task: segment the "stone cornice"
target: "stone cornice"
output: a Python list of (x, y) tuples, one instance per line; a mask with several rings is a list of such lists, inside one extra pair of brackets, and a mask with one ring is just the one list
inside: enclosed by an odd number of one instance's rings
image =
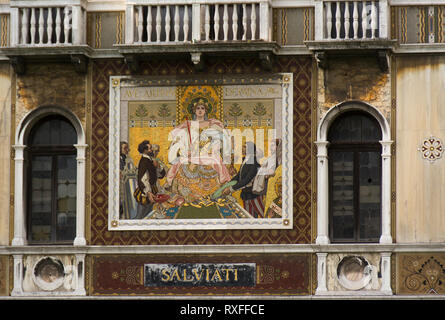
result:
[(338, 253), (346, 252), (363, 253), (375, 253), (432, 252), (445, 252), (445, 246), (441, 243), (419, 243), (415, 244), (330, 244), (326, 245), (308, 244), (282, 245), (199, 245), (161, 245), (149, 246), (141, 245), (119, 246), (63, 246), (59, 245), (51, 246), (4, 246), (0, 247), (0, 255), (55, 254), (89, 254), (91, 255), (104, 254), (168, 254), (268, 254), (272, 253), (295, 254)]

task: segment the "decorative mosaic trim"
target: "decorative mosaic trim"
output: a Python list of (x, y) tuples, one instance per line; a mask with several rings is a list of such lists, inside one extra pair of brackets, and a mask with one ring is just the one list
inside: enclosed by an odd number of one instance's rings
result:
[[(312, 265), (311, 255), (307, 254), (249, 254), (237, 255), (226, 254), (222, 255), (195, 255), (191, 256), (183, 255), (99, 255), (91, 256), (91, 292), (92, 296), (113, 295), (126, 295), (130, 294), (137, 295), (161, 296), (172, 295), (244, 295), (248, 296), (253, 294), (266, 296), (273, 295), (305, 295), (310, 294), (313, 275), (311, 271)], [(146, 263), (155, 264), (215, 264), (251, 264), (256, 265), (254, 286), (211, 286), (197, 285), (193, 286), (180, 284), (165, 286), (144, 286), (144, 267)]]
[(444, 152), (444, 148), (443, 144), (441, 140), (435, 137), (431, 136), (423, 141), (420, 149), (418, 150), (422, 153), (422, 157), (427, 160), (432, 161), (433, 161), (437, 160), (441, 158)]
[[(312, 73), (316, 70), (309, 57), (299, 57), (279, 56), (273, 69), (274, 72), (292, 72), (293, 108), (294, 119), (293, 138), (295, 152), (293, 152), (293, 229), (270, 229), (202, 230), (149, 230), (113, 232), (108, 229), (108, 186), (109, 100), (110, 76), (129, 75), (130, 71), (122, 60), (113, 60), (101, 59), (92, 61), (91, 134), (91, 197), (89, 201), (91, 208), (90, 237), (91, 245), (157, 245), (214, 244), (218, 245), (229, 244), (282, 244), (311, 243), (311, 239), (315, 239), (312, 226), (315, 221), (315, 214), (311, 215), (312, 191), (317, 189), (311, 186), (314, 182), (314, 162), (315, 156), (311, 151), (310, 136), (315, 136), (314, 128), (311, 124), (316, 118), (316, 105), (311, 98)], [(242, 74), (254, 75), (258, 79), (265, 79), (270, 76), (262, 72), (256, 59), (216, 59), (209, 61), (208, 75), (229, 75), (237, 78)], [(141, 63), (141, 74), (161, 78), (167, 76), (174, 78), (187, 77), (193, 79), (204, 76), (196, 72), (188, 61), (162, 62), (153, 61)], [(86, 266), (87, 292), (89, 292), (91, 278), (88, 263)], [(316, 279), (311, 290), (315, 291)]]
[(398, 294), (445, 294), (445, 267), (444, 269), (445, 257), (443, 254), (419, 254), (417, 255), (403, 254), (398, 255), (398, 268), (397, 272), (399, 280), (398, 281)]

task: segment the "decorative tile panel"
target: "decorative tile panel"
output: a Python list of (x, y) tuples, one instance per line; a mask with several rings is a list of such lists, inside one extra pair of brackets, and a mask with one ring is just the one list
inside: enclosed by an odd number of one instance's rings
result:
[(398, 39), (401, 44), (412, 43), (444, 43), (445, 39), (445, 6), (417, 6), (398, 6), (392, 7), (391, 13), (392, 17), (392, 37)]
[[(307, 254), (245, 254), (241, 255), (174, 255), (166, 256), (152, 255), (148, 256), (142, 255), (135, 256), (121, 255), (100, 255), (91, 257), (92, 264), (91, 295), (123, 295), (127, 294), (144, 295), (219, 295), (223, 294), (232, 295), (301, 295), (310, 294), (311, 286), (311, 255)], [(230, 281), (234, 281), (232, 272), (226, 277), (231, 267), (248, 266), (253, 268), (247, 272), (253, 272), (253, 282), (235, 285), (231, 285)], [(161, 281), (169, 281), (173, 278), (174, 282), (167, 285), (146, 285), (146, 271), (143, 267), (147, 265), (160, 267)], [(200, 283), (194, 286), (190, 286), (187, 281), (193, 280), (194, 275), (200, 276)], [(191, 268), (196, 266), (213, 270), (207, 275), (206, 270), (196, 269), (185, 271), (187, 267)], [(182, 266), (181, 272), (172, 271), (174, 266)], [(230, 278), (228, 283), (221, 285), (226, 279)], [(220, 273), (215, 274), (216, 269), (220, 267)], [(219, 280), (220, 286), (216, 284)]]
[(397, 294), (411, 294), (415, 295), (424, 294), (445, 294), (445, 254), (429, 253), (424, 253), (420, 254), (397, 254)]

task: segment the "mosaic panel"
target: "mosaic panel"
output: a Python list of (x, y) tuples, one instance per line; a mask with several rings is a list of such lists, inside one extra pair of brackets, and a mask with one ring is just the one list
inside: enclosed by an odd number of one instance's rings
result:
[[(311, 256), (307, 254), (282, 254), (254, 255), (245, 254), (241, 255), (198, 255), (148, 256), (92, 256), (92, 268), (91, 295), (125, 294), (146, 295), (219, 295), (223, 294), (232, 295), (271, 295), (275, 294), (286, 295), (302, 295), (310, 293), (311, 280)], [(150, 286), (144, 285), (144, 267), (147, 263), (151, 265), (167, 266), (169, 264), (186, 264), (212, 266), (248, 265), (255, 266), (254, 274), (255, 276), (254, 283), (246, 283), (242, 285), (212, 285), (211, 281), (206, 285), (202, 284), (194, 286), (179, 284), (182, 280), (191, 280), (192, 272), (183, 277), (182, 273), (163, 272), (163, 277), (168, 281), (170, 275), (179, 285), (168, 285)], [(208, 280), (223, 282), (225, 278), (223, 271), (220, 277), (208, 276)], [(206, 277), (206, 273), (202, 272), (202, 277)], [(192, 270), (197, 274), (197, 270)]]
[(397, 294), (411, 294), (415, 295), (436, 294), (445, 294), (445, 254), (429, 253), (423, 253), (421, 254), (397, 254)]
[[(91, 183), (91, 245), (130, 245), (147, 244), (151, 245), (164, 244), (172, 245), (183, 244), (260, 244), (265, 243), (276, 244), (311, 243), (311, 237), (311, 113), (311, 77), (312, 65), (309, 57), (279, 57), (273, 67), (272, 73), (287, 72), (293, 72), (293, 113), (294, 131), (293, 144), (294, 148), (293, 163), (294, 172), (293, 183), (294, 188), (293, 217), (293, 229), (289, 230), (185, 230), (137, 231), (108, 231), (108, 165), (109, 77), (131, 74), (122, 60), (103, 60), (93, 61), (92, 116)], [(219, 75), (238, 75), (243, 74), (262, 75), (259, 61), (252, 59), (228, 59), (222, 60), (215, 58), (208, 61), (208, 74)], [(165, 60), (141, 63), (141, 75), (158, 76), (189, 76), (199, 75), (190, 62), (186, 60), (169, 61)]]
[[(260, 77), (224, 77), (201, 79), (162, 79), (146, 77), (112, 77), (110, 101), (110, 130), (116, 133), (110, 137), (109, 152), (112, 156), (109, 179), (110, 230), (211, 229), (292, 229), (292, 212), (292, 108), (291, 73), (281, 73)], [(156, 199), (152, 202), (140, 203), (133, 196), (138, 188)], [(256, 150), (247, 151), (244, 157), (241, 145), (256, 145)], [(143, 140), (148, 142), (146, 153), (142, 154), (140, 147)], [(151, 180), (144, 182), (144, 174)]]

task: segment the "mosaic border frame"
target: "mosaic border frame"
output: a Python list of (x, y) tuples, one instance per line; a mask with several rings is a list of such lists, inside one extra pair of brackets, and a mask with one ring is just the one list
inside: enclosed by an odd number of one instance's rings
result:
[[(240, 77), (232, 76), (202, 79), (159, 77), (154, 78), (135, 76), (110, 76), (109, 89), (109, 152), (108, 217), (108, 230), (112, 231), (125, 230), (192, 230), (245, 229), (293, 229), (293, 223), (293, 116), (293, 73), (278, 73), (264, 77)], [(283, 214), (281, 219), (261, 219), (253, 218), (240, 220), (208, 219), (158, 220), (124, 220), (119, 218), (119, 154), (120, 132), (120, 89), (154, 85), (160, 86), (165, 85), (171, 86), (186, 85), (196, 85), (229, 85), (280, 84), (282, 88), (283, 158), (283, 206), (282, 210)]]

